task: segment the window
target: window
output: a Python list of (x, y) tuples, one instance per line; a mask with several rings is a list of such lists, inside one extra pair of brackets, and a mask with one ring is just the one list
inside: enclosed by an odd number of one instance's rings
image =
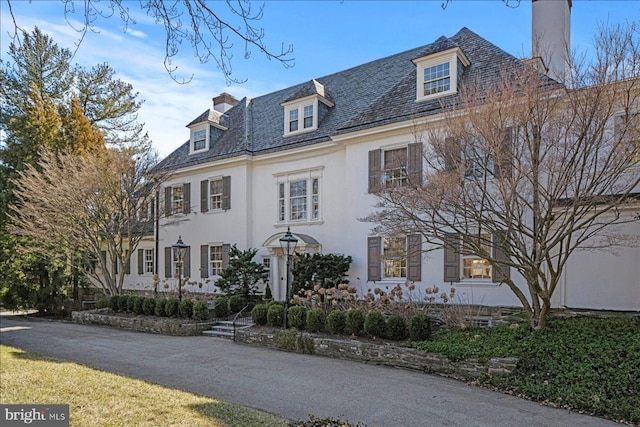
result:
[(494, 160), (493, 156), (487, 154), (480, 145), (479, 143), (474, 143), (468, 145), (465, 149), (465, 179), (469, 181), (478, 180), (482, 179), (487, 171), (490, 177), (492, 176), (495, 168), (494, 165)]
[(226, 210), (230, 209), (230, 202), (231, 180), (231, 176), (225, 176), (201, 181), (201, 212), (206, 212), (210, 210)]
[(170, 246), (164, 248), (164, 260), (165, 278), (174, 278), (181, 272), (184, 277), (190, 277), (191, 273), (190, 256), (190, 248), (189, 246), (185, 249), (182, 262), (179, 262), (177, 250)]
[(285, 135), (314, 130), (317, 128), (317, 109), (318, 101), (315, 99), (300, 102), (289, 105), (285, 105)]
[(199, 130), (193, 131), (193, 151), (205, 150), (206, 146), (206, 129), (203, 129)]
[(421, 143), (412, 143), (403, 147), (397, 148), (372, 150), (368, 153), (369, 157), (369, 173), (368, 190), (371, 193), (390, 187), (407, 185), (410, 181), (413, 185), (422, 185), (423, 173), (423, 147)]
[(407, 147), (395, 149), (384, 151), (383, 181), (385, 186), (388, 187), (401, 186), (406, 184), (407, 180)]
[(210, 193), (209, 191), (210, 197), (210, 209), (222, 209), (222, 179), (217, 179), (209, 181), (210, 189)]
[(164, 214), (167, 216), (178, 214), (190, 214), (190, 202), (191, 196), (190, 187), (190, 183), (184, 183), (184, 184), (165, 187)]
[(298, 109), (293, 110), (289, 111), (289, 132), (294, 132), (298, 130)]
[(303, 125), (305, 129), (312, 128), (313, 126), (313, 112), (314, 110), (313, 105), (308, 105), (304, 107), (304, 118)]
[(230, 244), (206, 244), (200, 246), (200, 278), (207, 278), (213, 276), (219, 276), (224, 268), (228, 267), (229, 261)]
[[(446, 233), (443, 240), (444, 258), (444, 282), (471, 282), (475, 281), (499, 283), (510, 278), (510, 268), (507, 264), (508, 258), (505, 250), (508, 246), (503, 233), (491, 234), (470, 235), (463, 239), (458, 234)], [(492, 260), (487, 259), (487, 254)]]
[(319, 177), (311, 177), (308, 173), (306, 177), (285, 176), (279, 178), (278, 189), (278, 222), (291, 222), (314, 221), (320, 220), (320, 181)]
[(374, 281), (386, 279), (396, 280), (400, 279), (404, 280), (421, 281), (422, 249), (422, 240), (420, 235), (409, 235), (405, 237), (368, 237), (367, 257), (368, 267), (368, 281)]
[(138, 275), (149, 274), (153, 274), (154, 272), (155, 257), (154, 256), (154, 249), (138, 249)]
[(183, 213), (184, 191), (183, 186), (172, 187), (171, 198), (172, 213)]
[(625, 154), (633, 156), (631, 158), (636, 162), (640, 162), (640, 113), (628, 115), (621, 114), (615, 117), (614, 122), (615, 136), (617, 142), (620, 138)]
[(491, 254), (490, 235), (486, 234), (481, 234), (483, 235), (473, 237), (474, 241), (472, 246), (469, 243), (463, 243), (462, 246), (461, 256), (462, 262), (462, 279), (492, 279), (492, 267), (490, 262), (486, 259), (474, 254), (472, 247), (473, 246), (480, 247), (484, 253)]
[(210, 254), (209, 257), (209, 270), (211, 276), (219, 276), (223, 268), (222, 246), (210, 246), (209, 249)]
[(423, 84), (423, 97), (441, 92), (449, 91), (451, 87), (450, 66), (449, 62), (439, 64), (424, 69)]

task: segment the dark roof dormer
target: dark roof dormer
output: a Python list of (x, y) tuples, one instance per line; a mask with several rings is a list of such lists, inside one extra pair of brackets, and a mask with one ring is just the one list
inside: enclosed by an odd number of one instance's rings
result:
[(465, 67), (470, 66), (470, 61), (460, 48), (448, 39), (444, 38), (440, 38), (431, 46), (432, 51), (427, 53), (423, 56), (411, 60), (416, 66), (416, 101), (419, 102), (457, 93), (459, 80), (463, 73)]
[(304, 84), (289, 98), (280, 104), (284, 107), (284, 136), (287, 136), (316, 130), (327, 111), (335, 105), (326, 91), (324, 85), (314, 79)]
[(206, 152), (211, 146), (228, 128), (226, 124), (225, 116), (222, 112), (215, 109), (215, 100), (214, 103), (214, 109), (208, 109), (186, 126), (190, 129), (189, 154), (194, 154)]

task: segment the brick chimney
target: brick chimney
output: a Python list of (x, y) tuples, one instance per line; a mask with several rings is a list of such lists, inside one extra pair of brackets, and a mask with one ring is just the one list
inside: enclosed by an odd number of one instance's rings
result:
[(239, 102), (231, 95), (223, 91), (219, 96), (212, 98), (214, 110), (220, 113), (224, 113), (230, 109)]
[(547, 71), (547, 75), (557, 81), (570, 85), (570, 62), (568, 61), (570, 53), (570, 21), (572, 4), (572, 0), (532, 0), (532, 56), (541, 58)]

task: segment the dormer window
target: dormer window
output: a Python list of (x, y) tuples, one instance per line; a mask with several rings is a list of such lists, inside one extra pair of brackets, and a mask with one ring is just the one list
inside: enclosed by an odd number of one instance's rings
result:
[(198, 130), (193, 131), (193, 151), (197, 151), (204, 150), (206, 147), (206, 129), (202, 129)]
[(315, 113), (317, 102), (316, 98), (311, 100), (307, 100), (306, 103), (297, 103), (285, 107), (287, 122), (285, 125), (286, 130), (285, 135), (290, 134), (307, 131), (314, 130), (317, 128), (317, 117)]
[(465, 67), (471, 64), (459, 47), (435, 54), (413, 60), (417, 67), (416, 98), (417, 101), (427, 100), (446, 95), (457, 93), (459, 80)]
[(298, 91), (280, 105), (284, 107), (284, 136), (287, 136), (317, 130), (324, 117), (334, 105), (322, 84), (315, 79), (305, 84), (301, 85)]

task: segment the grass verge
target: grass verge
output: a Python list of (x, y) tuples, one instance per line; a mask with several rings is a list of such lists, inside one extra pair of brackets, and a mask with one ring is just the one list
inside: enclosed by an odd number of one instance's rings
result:
[(416, 347), (425, 351), (445, 354), (452, 360), (461, 360), (471, 357), (484, 360), (494, 357), (517, 356), (519, 361), (513, 375), (506, 377), (484, 378), (483, 385), (546, 403), (553, 406), (575, 409), (621, 421), (640, 423), (640, 318), (620, 317), (603, 319), (587, 317), (552, 319), (545, 330), (532, 332), (525, 325), (514, 329), (507, 326), (463, 331), (459, 330), (442, 330), (435, 332), (431, 340), (417, 343)]
[(81, 365), (39, 355), (8, 346), (0, 346), (0, 402), (4, 404), (32, 403), (37, 404), (70, 404), (70, 424), (80, 426), (98, 425), (119, 426), (239, 426), (286, 426), (288, 421), (270, 414), (212, 398), (193, 394), (97, 370)]

